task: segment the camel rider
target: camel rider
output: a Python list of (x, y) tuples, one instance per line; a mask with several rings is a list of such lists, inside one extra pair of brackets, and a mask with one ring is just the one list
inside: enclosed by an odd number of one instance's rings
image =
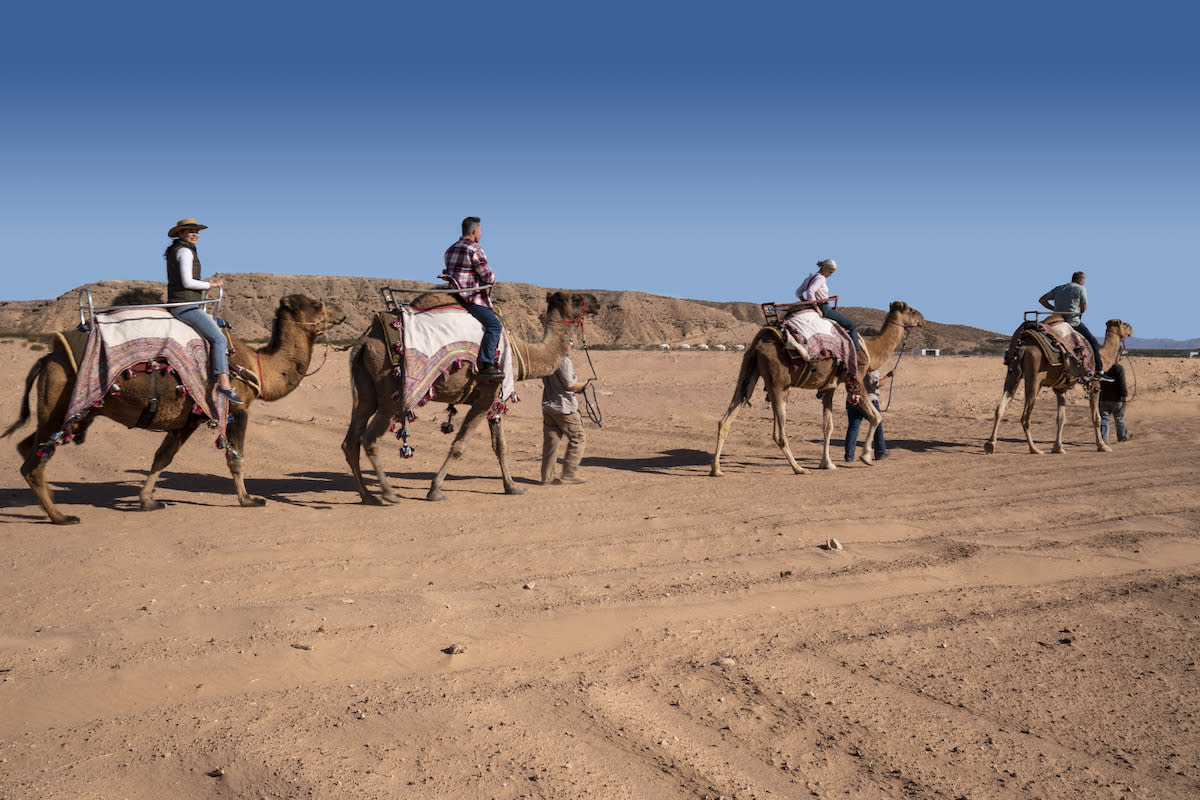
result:
[[(481, 236), (481, 221), (479, 217), (468, 217), (462, 220), (462, 236), (445, 251), (444, 258), (445, 269), (439, 277), (447, 281), (457, 288), (465, 290), (495, 284), (495, 278), (490, 268), (485, 254), (479, 243)], [(483, 325), (484, 330), (476, 371), (480, 378), (495, 380), (501, 379), (503, 374), (496, 362), (502, 325), (493, 308), (489, 291), (484, 289), (476, 292), (463, 292), (460, 296), (467, 311)]]
[(857, 350), (862, 348), (856, 325), (851, 319), (837, 310), (829, 299), (827, 280), (838, 268), (834, 259), (825, 259), (817, 262), (818, 271), (810, 274), (796, 291), (796, 296), (803, 301), (816, 303), (816, 307), (824, 317), (833, 320), (848, 331)]
[(1040, 297), (1038, 302), (1047, 309), (1057, 312), (1065, 322), (1078, 332), (1087, 340), (1093, 351), (1095, 359), (1097, 376), (1100, 381), (1108, 382), (1112, 380), (1104, 371), (1099, 342), (1082, 321), (1081, 316), (1087, 309), (1086, 274), (1082, 271), (1075, 271), (1072, 276), (1071, 282), (1057, 286)]
[(171, 314), (192, 328), (210, 343), (211, 368), (217, 383), (216, 391), (236, 404), (243, 404), (243, 400), (231, 386), (228, 374), (227, 350), (228, 342), (215, 319), (198, 304), (205, 290), (223, 285), (220, 279), (201, 280), (201, 265), (196, 247), (200, 231), (208, 228), (189, 218), (180, 220), (167, 234), (173, 240), (164, 253), (167, 267), (167, 303), (187, 303), (187, 305), (169, 307)]

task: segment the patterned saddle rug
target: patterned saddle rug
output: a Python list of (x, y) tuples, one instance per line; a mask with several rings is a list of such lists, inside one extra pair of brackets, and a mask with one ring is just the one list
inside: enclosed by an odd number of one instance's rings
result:
[(1078, 331), (1060, 319), (1051, 318), (1044, 321), (1023, 323), (1013, 334), (1004, 360), (1009, 366), (1019, 361), (1022, 349), (1028, 343), (1034, 344), (1040, 349), (1050, 365), (1059, 366), (1063, 364), (1063, 359), (1072, 355), (1082, 367), (1082, 375), (1074, 377), (1080, 382), (1090, 382), (1090, 376), (1095, 374), (1095, 356), (1090, 344)]
[(785, 317), (781, 324), (784, 335), (785, 349), (793, 351), (796, 356), (807, 362), (832, 359), (846, 366), (847, 391), (852, 397), (861, 393), (858, 377), (857, 351), (848, 332), (841, 326), (812, 309), (805, 309)]
[[(483, 333), (483, 326), (463, 308), (457, 305), (422, 309), (402, 304), (396, 312), (379, 313), (375, 316), (388, 345), (389, 355), (402, 382), (401, 408), (407, 411), (425, 404), (433, 398), (435, 382), (455, 369), (467, 365), (474, 367), (477, 362)], [(504, 373), (499, 399), (503, 403), (515, 400), (515, 378), (506, 328), (500, 340), (498, 363)]]
[(94, 324), (79, 358), (71, 349), (71, 336), (61, 338), (77, 368), (76, 379), (67, 413), (65, 431), (89, 415), (93, 409), (102, 405), (106, 396), (120, 394), (119, 380), (136, 372), (172, 370), (195, 403), (194, 412), (209, 417), (218, 429), (218, 444), (223, 444), (228, 412), (228, 399), (214, 391), (215, 384), (209, 381), (209, 343), (187, 324), (178, 320), (164, 309), (149, 308), (111, 311), (94, 315)]

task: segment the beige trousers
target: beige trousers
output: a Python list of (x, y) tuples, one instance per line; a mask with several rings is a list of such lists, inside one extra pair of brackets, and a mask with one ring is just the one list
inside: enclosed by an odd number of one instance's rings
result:
[(553, 480), (559, 447), (563, 439), (567, 439), (567, 448), (563, 458), (562, 478), (567, 479), (575, 478), (583, 455), (584, 433), (581, 414), (577, 411), (565, 415), (543, 408), (543, 443), (541, 477), (542, 483), (548, 483)]

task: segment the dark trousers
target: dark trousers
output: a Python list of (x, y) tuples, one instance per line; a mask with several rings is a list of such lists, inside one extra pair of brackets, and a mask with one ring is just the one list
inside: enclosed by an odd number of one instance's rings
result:
[(466, 309), (470, 315), (483, 325), (484, 332), (480, 348), (479, 360), (480, 364), (495, 364), (502, 327), (501, 321), (493, 309), (473, 303), (467, 303)]
[(831, 302), (825, 302), (818, 307), (824, 317), (832, 320), (845, 328), (850, 335), (853, 343), (857, 349), (860, 345), (856, 324), (852, 320), (832, 306)]
[(1104, 368), (1102, 362), (1100, 351), (1100, 344), (1084, 323), (1081, 321), (1071, 326), (1077, 331), (1088, 341), (1092, 348), (1094, 353), (1096, 364), (1096, 372), (1103, 372)]
[[(848, 426), (845, 439), (845, 460), (850, 461), (854, 460), (858, 434), (862, 421), (866, 418), (861, 408), (856, 404), (847, 404)], [(884, 438), (882, 421), (876, 430), (873, 443), (875, 457), (887, 451), (886, 443)], [(878, 411), (879, 407), (878, 401), (871, 401)]]

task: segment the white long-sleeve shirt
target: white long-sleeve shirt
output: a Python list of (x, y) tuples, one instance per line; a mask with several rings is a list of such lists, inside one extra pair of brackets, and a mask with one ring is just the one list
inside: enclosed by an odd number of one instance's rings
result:
[(813, 301), (822, 302), (829, 299), (826, 277), (819, 271), (809, 275), (797, 290), (796, 295), (801, 301)]
[(178, 261), (180, 274), (181, 284), (184, 289), (197, 290), (206, 290), (210, 288), (210, 283), (202, 280), (197, 280), (192, 277), (194, 259), (193, 252), (188, 247), (181, 247), (176, 250), (176, 256)]

